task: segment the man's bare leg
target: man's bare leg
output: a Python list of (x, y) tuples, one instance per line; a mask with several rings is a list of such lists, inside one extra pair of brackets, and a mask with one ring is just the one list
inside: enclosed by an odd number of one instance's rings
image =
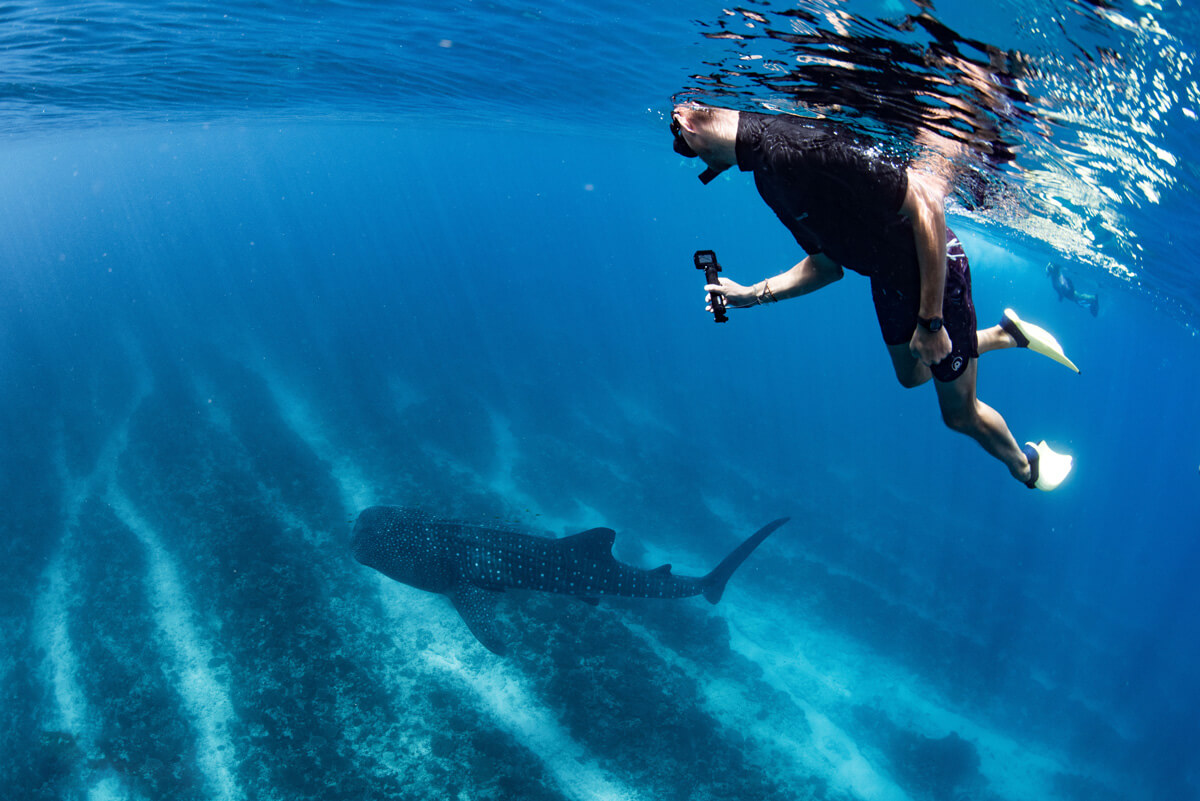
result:
[(928, 382), (932, 376), (930, 368), (919, 361), (913, 356), (907, 342), (897, 345), (891, 345), (887, 347), (897, 379), (904, 388), (913, 388)]
[[(1031, 473), (1028, 459), (1013, 437), (1001, 415), (976, 397), (978, 359), (970, 359), (966, 370), (954, 381), (946, 383), (934, 381), (943, 420), (950, 429), (971, 436), (989, 453), (1007, 466), (1014, 477), (1023, 482), (1028, 480)], [(904, 387), (915, 387), (927, 382), (932, 376), (929, 368), (914, 359), (906, 343), (887, 347), (897, 378)], [(990, 350), (1016, 346), (1014, 341), (997, 326), (1000, 336), (991, 335), (990, 330), (981, 333), (980, 349), (982, 353), (985, 337)], [(1003, 337), (1011, 344), (1004, 344)]]
[(973, 438), (990, 454), (1005, 464), (1014, 478), (1024, 483), (1029, 480), (1031, 473), (1029, 461), (1008, 428), (1002, 416), (995, 410), (977, 398), (976, 389), (978, 359), (970, 359), (966, 370), (954, 381), (944, 383), (940, 381), (934, 382), (944, 423), (953, 430)]
[(1017, 343), (1015, 339), (998, 325), (977, 331), (978, 353), (981, 355), (987, 352), (1017, 347)]
[[(932, 376), (930, 369), (911, 356), (908, 343), (887, 347), (896, 376), (901, 385), (907, 388), (917, 387), (929, 381)], [(977, 331), (977, 345), (979, 354), (1017, 347), (1016, 340), (998, 325)]]

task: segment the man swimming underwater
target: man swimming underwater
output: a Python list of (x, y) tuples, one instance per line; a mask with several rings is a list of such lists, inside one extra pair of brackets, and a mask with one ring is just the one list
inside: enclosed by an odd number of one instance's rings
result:
[(950, 429), (971, 436), (1026, 486), (1049, 491), (1058, 487), (1072, 468), (1072, 457), (1054, 452), (1044, 441), (1019, 447), (1000, 414), (976, 397), (978, 355), (994, 350), (1026, 346), (1078, 372), (1053, 336), (1007, 309), (998, 325), (977, 332), (968, 260), (956, 235), (944, 224), (945, 183), (928, 174), (885, 160), (838, 127), (790, 116), (753, 113), (696, 104), (676, 105), (671, 122), (676, 152), (705, 161), (704, 184), (731, 166), (753, 174), (758, 192), (808, 255), (791, 269), (747, 287), (725, 278), (705, 287), (710, 294), (723, 296), (728, 307), (745, 308), (808, 294), (842, 278), (844, 267), (869, 277), (878, 320), (899, 382), (908, 389), (933, 379), (943, 420)]
[(1098, 298), (1096, 294), (1080, 292), (1076, 288), (1072, 279), (1064, 273), (1059, 266), (1050, 262), (1045, 269), (1060, 300), (1069, 300), (1089, 310), (1093, 317), (1098, 316)]

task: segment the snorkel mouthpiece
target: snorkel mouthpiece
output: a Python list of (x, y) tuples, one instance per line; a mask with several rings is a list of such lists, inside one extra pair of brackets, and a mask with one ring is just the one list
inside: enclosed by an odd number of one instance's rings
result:
[(707, 185), (719, 175), (720, 171), (714, 169), (708, 166), (698, 177), (702, 184)]

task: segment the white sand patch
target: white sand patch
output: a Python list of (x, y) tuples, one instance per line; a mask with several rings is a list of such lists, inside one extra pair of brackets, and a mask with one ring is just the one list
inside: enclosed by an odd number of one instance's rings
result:
[[(71, 610), (82, 605), (74, 589), (79, 585), (78, 564), (74, 551), (81, 509), (112, 470), (118, 450), (124, 443), (132, 414), (148, 392), (148, 383), (141, 381), (130, 414), (106, 441), (91, 473), (81, 478), (72, 477), (67, 465), (64, 437), (60, 424), (56, 437), (55, 466), (62, 488), (63, 529), (58, 552), (51, 560), (42, 577), (40, 590), (33, 609), (32, 634), (34, 642), (47, 656), (42, 671), (53, 701), (41, 726), (70, 734), (83, 753), (91, 760), (102, 757), (96, 746), (96, 721), (80, 679), (82, 672), (76, 646), (69, 631)], [(81, 765), (84, 783), (94, 782), (87, 792), (89, 798), (128, 798), (128, 793), (120, 777), (110, 773), (97, 779), (89, 775), (90, 768)]]
[[(980, 770), (997, 793), (1006, 798), (1018, 799), (1023, 798), (1055, 799), (1060, 797), (1053, 791), (1055, 774), (1080, 771), (1041, 744), (1021, 742), (979, 720), (968, 717), (965, 713), (948, 708), (935, 694), (915, 680), (898, 683), (888, 706), (889, 715), (899, 721), (912, 724), (913, 728), (927, 728), (932, 732), (928, 736), (944, 736), (952, 731), (976, 745), (981, 761)], [(913, 716), (905, 720), (904, 715)]]
[[(575, 531), (582, 531), (597, 527), (604, 527), (606, 518), (603, 513), (591, 506), (576, 499), (575, 503), (579, 511), (573, 519), (578, 527)], [(575, 533), (574, 530), (569, 533)]]
[[(268, 486), (251, 466), (252, 460), (244, 444), (235, 435), (231, 419), (218, 400), (218, 394), (209, 380), (194, 373), (191, 377), (195, 394), (202, 406), (205, 416), (227, 441), (236, 445), (247, 473), (255, 476), (256, 490), (263, 503), (285, 527), (299, 532), (306, 543), (314, 547), (327, 544), (330, 538), (328, 532), (315, 530), (310, 526), (284, 502), (278, 490)], [(344, 487), (341, 492), (344, 498), (347, 491)]]
[[(663, 646), (652, 633), (640, 625), (626, 621), (628, 629), (643, 639), (659, 658), (684, 670), (702, 688), (704, 709), (724, 725), (753, 741), (764, 751), (778, 751), (798, 765), (797, 779), (812, 775), (822, 777), (836, 790), (866, 801), (908, 801), (908, 795), (884, 773), (876, 769), (860, 751), (855, 741), (815, 706), (799, 695), (788, 692), (795, 705), (790, 709), (764, 707), (762, 700), (752, 696), (740, 681), (712, 674), (706, 666), (701, 666)], [(776, 775), (777, 780), (786, 782), (786, 777)]]
[(676, 426), (668, 422), (649, 407), (642, 397), (633, 397), (620, 392), (609, 386), (610, 397), (612, 402), (631, 426), (650, 430), (676, 438), (681, 435)]
[(99, 778), (93, 785), (89, 787), (86, 796), (87, 801), (126, 801), (132, 797), (129, 791), (118, 776), (110, 772)]
[(589, 505), (575, 500), (578, 511), (569, 517), (547, 514), (536, 498), (519, 485), (515, 477), (515, 468), (521, 455), (509, 420), (497, 412), (489, 410), (494, 443), (494, 469), (489, 473), (485, 473), (429, 443), (422, 444), (422, 450), (436, 462), (440, 468), (458, 476), (458, 480), (476, 490), (493, 494), (503, 499), (512, 509), (521, 510), (521, 516), (529, 523), (536, 521), (536, 528), (562, 536), (579, 532), (603, 524), (601, 514)]
[(975, 745), (980, 757), (980, 770), (994, 793), (1009, 799), (1036, 798), (1051, 801), (1059, 797), (1052, 791), (1054, 775), (1071, 768), (1039, 743), (1021, 743), (965, 710), (954, 710), (934, 689), (914, 675), (838, 633), (809, 627), (786, 609), (757, 604), (734, 591), (718, 609), (730, 626), (732, 648), (762, 668), (766, 682), (788, 695), (799, 705), (819, 709), (826, 718), (852, 720), (852, 704), (867, 704), (883, 712), (894, 724), (927, 737), (942, 738), (953, 732)]
[(318, 549), (322, 546), (328, 544), (331, 538), (327, 532), (315, 530), (296, 513), (280, 500), (277, 492), (268, 488), (259, 480), (258, 489), (271, 510), (272, 516), (279, 520), (285, 527), (299, 532), (303, 540), (313, 548)]
[(197, 400), (202, 414), (207, 417), (212, 425), (229, 440), (234, 440), (232, 419), (226, 409), (221, 393), (210, 379), (193, 372), (190, 376), (194, 396)]
[(476, 482), (482, 488), (503, 498), (514, 508), (525, 510), (532, 520), (536, 520), (538, 527), (562, 536), (575, 533), (603, 524), (601, 514), (593, 508), (575, 499), (577, 512), (567, 517), (552, 515), (546, 512), (536, 497), (519, 484), (515, 477), (516, 467), (521, 456), (517, 438), (513, 433), (510, 421), (494, 410), (488, 410), (494, 439), (495, 471), (489, 476), (476, 475)]
[[(33, 611), (33, 642), (45, 652), (44, 678), (51, 688), (52, 707), (43, 726), (70, 734), (84, 754), (92, 760), (102, 757), (96, 745), (97, 723), (79, 678), (82, 674), (76, 647), (70, 635), (70, 611), (81, 604), (74, 588), (78, 585), (78, 558), (74, 558), (80, 516), (85, 503), (108, 482), (116, 467), (117, 460), (126, 443), (132, 418), (152, 388), (149, 372), (133, 337), (125, 334), (123, 341), (129, 362), (136, 370), (134, 389), (127, 414), (113, 429), (101, 448), (91, 472), (82, 476), (74, 476), (68, 468), (62, 422), (57, 426), (54, 464), (62, 489), (63, 528), (58, 553), (53, 557), (44, 574)], [(110, 770), (100, 775), (84, 764), (81, 768), (88, 800), (129, 799), (129, 792), (120, 776)]]
[(211, 799), (235, 799), (243, 796), (234, 779), (235, 761), (233, 743), (228, 732), (229, 723), (235, 718), (228, 689), (208, 666), (212, 656), (211, 648), (202, 638), (173, 558), (163, 544), (159, 534), (140, 516), (127, 496), (114, 485), (109, 486), (107, 501), (118, 518), (137, 538), (144, 548), (148, 566), (147, 584), (159, 635), (173, 662), (176, 686), (197, 737), (197, 761), (209, 784)]
[(72, 605), (76, 565), (66, 563), (65, 554), (69, 549), (81, 506), (86, 499), (90, 482), (73, 481), (66, 466), (65, 446), (60, 426), (55, 457), (56, 470), (63, 485), (64, 528), (59, 551), (52, 559), (42, 577), (42, 586), (34, 606), (33, 636), (35, 644), (47, 653), (44, 669), (54, 703), (50, 724), (53, 728), (71, 734), (89, 756), (94, 739), (90, 730), (87, 698), (78, 681), (79, 665), (69, 631), (69, 610)]
[(283, 419), (294, 433), (306, 444), (316, 457), (330, 466), (330, 473), (338, 487), (344, 509), (352, 514), (377, 503), (377, 493), (358, 466), (347, 456), (345, 450), (338, 447), (328, 438), (325, 428), (306, 403), (289, 388), (283, 380), (269, 370), (260, 369), (259, 373), (263, 378)]
[(564, 525), (570, 525), (564, 520), (547, 518), (536, 499), (520, 487), (515, 477), (515, 469), (520, 457), (520, 452), (509, 420), (494, 410), (489, 410), (489, 414), (494, 443), (495, 472), (483, 480), (484, 487), (505, 500), (513, 507), (529, 510), (530, 514), (534, 515), (550, 530), (561, 531)]
[(17, 649), (14, 644), (10, 642), (12, 627), (3, 626), (4, 631), (0, 632), (0, 691), (5, 692), (7, 698), (15, 697), (16, 688), (9, 685), (12, 672), (15, 667), (15, 656)]
[[(127, 440), (133, 415), (152, 390), (149, 371), (133, 337), (122, 337), (129, 362), (137, 370), (127, 415), (113, 429), (97, 454), (96, 462), (85, 476), (73, 476), (67, 465), (65, 435), (61, 420), (55, 434), (54, 466), (62, 488), (62, 527), (59, 549), (42, 575), (40, 590), (34, 604), (31, 635), (35, 645), (47, 655), (41, 670), (53, 700), (41, 725), (70, 735), (89, 760), (101, 759), (102, 755), (96, 746), (97, 722), (80, 678), (83, 674), (76, 645), (71, 638), (71, 610), (83, 606), (76, 589), (79, 584), (79, 557), (76, 551), (80, 515), (86, 502), (107, 484)], [(111, 770), (98, 773), (86, 764), (79, 766), (87, 799), (98, 801), (128, 799), (130, 793), (121, 778)]]
[(704, 505), (724, 526), (726, 530), (732, 533), (740, 531), (746, 527), (746, 523), (739, 511), (738, 505), (728, 500), (711, 495), (706, 494), (703, 499)]
[(381, 598), (401, 648), (411, 651), (416, 648), (414, 633), (417, 628), (425, 628), (433, 639), (418, 655), (423, 664), (432, 671), (449, 679), (472, 697), (479, 708), (541, 761), (564, 795), (574, 801), (637, 801), (641, 796), (599, 767), (584, 746), (574, 740), (553, 714), (529, 689), (523, 676), (476, 642), (445, 598), (404, 587), (380, 575)]
[(61, 552), (52, 559), (43, 578), (43, 588), (35, 602), (33, 632), (36, 644), (45, 651), (47, 662), (45, 669), (54, 704), (49, 727), (72, 735), (88, 754), (94, 739), (84, 726), (91, 720), (86, 697), (78, 681), (79, 665), (68, 629), (68, 611), (71, 605), (70, 587), (74, 582), (66, 576), (66, 566)]

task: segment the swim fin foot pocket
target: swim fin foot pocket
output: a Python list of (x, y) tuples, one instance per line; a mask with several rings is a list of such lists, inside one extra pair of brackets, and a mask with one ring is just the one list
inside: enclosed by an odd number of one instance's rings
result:
[(1012, 309), (1005, 309), (1004, 314), (999, 324), (1002, 329), (1016, 340), (1018, 347), (1027, 348), (1048, 357), (1079, 374), (1079, 369), (1065, 354), (1061, 346), (1055, 337), (1043, 328), (1020, 319)]
[(1025, 483), (1029, 488), (1051, 491), (1057, 488), (1069, 474), (1073, 466), (1073, 457), (1067, 454), (1055, 453), (1044, 440), (1039, 443), (1027, 442), (1023, 449), (1031, 468), (1030, 479)]

